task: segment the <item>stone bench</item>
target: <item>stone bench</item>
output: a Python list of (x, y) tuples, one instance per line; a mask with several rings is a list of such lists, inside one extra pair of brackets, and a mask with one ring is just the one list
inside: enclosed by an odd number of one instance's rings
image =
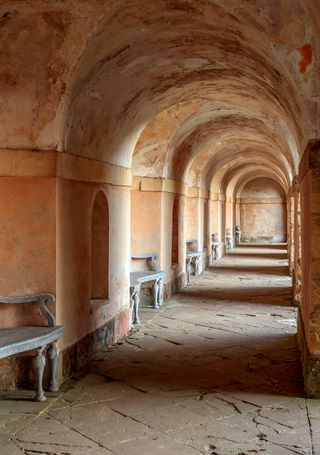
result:
[(200, 275), (200, 266), (201, 252), (197, 251), (198, 247), (198, 243), (197, 240), (188, 240), (186, 243), (186, 266), (187, 284), (191, 286), (191, 267), (193, 264), (194, 268), (194, 274), (195, 276)]
[(158, 309), (163, 305), (163, 282), (164, 272), (159, 269), (159, 255), (156, 253), (152, 253), (148, 254), (131, 255), (131, 270), (133, 260), (145, 260), (150, 270), (131, 271), (130, 276), (130, 311), (132, 324), (139, 324), (140, 322), (139, 316), (140, 292), (141, 284), (148, 282), (154, 282), (154, 308)]
[(63, 326), (56, 326), (54, 317), (51, 312), (47, 309), (46, 304), (55, 302), (55, 297), (50, 294), (37, 294), (28, 296), (14, 297), (4, 297), (0, 296), (0, 304), (19, 304), (38, 303), (42, 314), (47, 320), (47, 326), (34, 326), (10, 328), (0, 328), (0, 359), (28, 351), (33, 350), (37, 351), (35, 362), (37, 381), (35, 401), (42, 401), (46, 400), (43, 388), (43, 375), (46, 362), (46, 358), (44, 354), (45, 349), (49, 360), (50, 368), (50, 381), (49, 390), (54, 392), (59, 389), (56, 378), (58, 356), (56, 343), (62, 334), (63, 330)]

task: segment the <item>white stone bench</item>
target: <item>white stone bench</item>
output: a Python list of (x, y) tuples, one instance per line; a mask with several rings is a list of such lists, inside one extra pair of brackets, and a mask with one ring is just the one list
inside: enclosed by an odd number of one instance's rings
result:
[(159, 269), (159, 255), (156, 253), (151, 253), (147, 254), (131, 255), (131, 270), (132, 270), (132, 260), (145, 260), (150, 270), (132, 271), (130, 274), (130, 311), (132, 324), (140, 324), (139, 314), (140, 294), (141, 283), (154, 282), (154, 308), (159, 309), (163, 303), (163, 282), (164, 272)]
[(187, 241), (186, 242), (186, 266), (187, 284), (191, 286), (191, 267), (193, 264), (194, 268), (194, 274), (195, 276), (200, 275), (200, 264), (201, 252), (197, 250), (198, 248), (198, 244), (197, 240), (189, 240)]
[(37, 294), (28, 296), (14, 297), (4, 297), (0, 296), (0, 304), (18, 304), (39, 303), (42, 315), (46, 318), (48, 326), (34, 326), (11, 328), (0, 328), (0, 359), (24, 352), (36, 349), (37, 353), (35, 359), (35, 363), (37, 374), (37, 383), (35, 401), (44, 401), (46, 398), (43, 389), (43, 374), (46, 362), (46, 358), (43, 354), (47, 347), (46, 352), (48, 356), (50, 365), (50, 380), (49, 391), (56, 391), (59, 389), (56, 378), (58, 356), (56, 343), (62, 334), (63, 330), (63, 326), (56, 326), (54, 317), (51, 312), (47, 309), (46, 304), (55, 302), (55, 297), (51, 294)]

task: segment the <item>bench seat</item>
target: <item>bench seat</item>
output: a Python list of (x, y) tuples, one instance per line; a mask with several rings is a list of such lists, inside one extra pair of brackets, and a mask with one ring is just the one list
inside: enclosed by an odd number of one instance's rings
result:
[(54, 342), (58, 340), (62, 334), (63, 330), (63, 326), (47, 327), (41, 327), (43, 326), (36, 327), (25, 327), (1, 329), (0, 332), (0, 359), (26, 351), (36, 349)]
[(199, 258), (201, 256), (201, 252), (197, 251), (191, 251), (193, 252), (187, 252), (186, 254), (188, 259), (189, 258)]
[(36, 350), (35, 364), (36, 370), (36, 392), (35, 401), (46, 401), (42, 383), (44, 370), (46, 363), (46, 354), (48, 358), (50, 366), (50, 379), (49, 390), (55, 393), (59, 389), (56, 376), (57, 371), (58, 359), (57, 342), (63, 332), (63, 326), (57, 326), (54, 315), (50, 312), (46, 305), (55, 303), (55, 296), (51, 294), (35, 294), (23, 296), (9, 297), (0, 296), (0, 304), (13, 305), (19, 305), (23, 307), (24, 311), (28, 311), (28, 304), (39, 303), (41, 314), (47, 321), (47, 326), (26, 326), (10, 328), (0, 328), (0, 359), (28, 351)]
[(164, 272), (162, 271), (138, 271), (136, 272), (131, 272), (130, 275), (130, 286), (134, 286), (139, 283), (141, 284), (150, 281), (157, 280), (164, 277)]

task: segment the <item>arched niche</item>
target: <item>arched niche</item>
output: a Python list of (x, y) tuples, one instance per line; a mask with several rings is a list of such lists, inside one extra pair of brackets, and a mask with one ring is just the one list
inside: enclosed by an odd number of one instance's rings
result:
[(102, 299), (104, 300), (109, 298), (109, 211), (107, 198), (104, 193), (101, 191), (96, 195), (92, 211), (91, 248), (91, 300)]

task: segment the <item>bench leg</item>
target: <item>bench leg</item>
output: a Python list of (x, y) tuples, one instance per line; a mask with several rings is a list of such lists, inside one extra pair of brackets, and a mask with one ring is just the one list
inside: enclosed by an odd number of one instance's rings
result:
[(43, 389), (43, 375), (46, 362), (46, 358), (43, 354), (43, 349), (44, 351), (45, 347), (42, 347), (37, 349), (37, 354), (35, 360), (35, 364), (37, 372), (37, 390), (35, 398), (35, 401), (39, 401), (39, 402), (47, 400), (46, 399)]
[(190, 274), (191, 276), (191, 265), (190, 260), (187, 260), (186, 265), (186, 271), (187, 281), (187, 285), (191, 285)]
[(159, 283), (158, 296), (158, 304), (160, 308), (163, 304), (163, 279), (161, 279), (163, 278), (159, 279)]
[(134, 294), (133, 292), (130, 296), (130, 324), (131, 328), (133, 328), (134, 320), (134, 309), (135, 305)]
[(159, 308), (159, 287), (158, 280), (156, 280), (154, 284), (154, 289), (153, 287), (154, 293), (154, 308), (157, 309)]
[(139, 313), (139, 303), (140, 305), (139, 291), (136, 291), (134, 295), (134, 315), (133, 324), (140, 324)]
[(194, 270), (196, 271), (194, 272), (195, 276), (199, 276), (200, 274), (200, 258), (197, 257), (195, 260), (195, 266), (194, 264), (195, 269)]
[(197, 276), (197, 258), (193, 258), (191, 261), (191, 263), (193, 266), (193, 275), (196, 276)]
[(54, 392), (58, 392), (59, 388), (57, 381), (57, 377), (58, 357), (58, 353), (57, 349), (56, 342), (53, 342), (53, 343), (49, 345), (48, 352), (49, 361), (50, 367), (50, 380), (49, 391)]

